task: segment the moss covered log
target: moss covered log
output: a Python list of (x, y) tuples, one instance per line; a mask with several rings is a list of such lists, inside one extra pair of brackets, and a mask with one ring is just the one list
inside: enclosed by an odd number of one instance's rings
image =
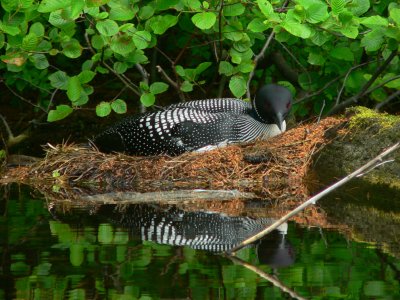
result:
[[(396, 116), (382, 113), (378, 113), (364, 107), (355, 107), (347, 110), (347, 116), (349, 120), (345, 130), (332, 132), (335, 137), (320, 153), (316, 160), (316, 166), (319, 174), (325, 178), (332, 178), (335, 176), (343, 176), (353, 171), (377, 155), (384, 149), (400, 141), (400, 116)], [(385, 184), (389, 187), (394, 188), (393, 192), (399, 191), (400, 185), (400, 152), (398, 151), (393, 154), (388, 162), (362, 177), (362, 179), (373, 184)], [(323, 174), (328, 172), (330, 174)]]

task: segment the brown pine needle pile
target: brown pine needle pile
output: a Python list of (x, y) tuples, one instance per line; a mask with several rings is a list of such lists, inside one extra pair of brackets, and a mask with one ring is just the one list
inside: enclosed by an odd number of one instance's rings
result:
[(235, 145), (206, 152), (198, 153), (188, 153), (175, 157), (162, 156), (146, 157), (137, 157), (120, 154), (106, 154), (98, 152), (95, 148), (67, 145), (48, 146), (45, 158), (32, 166), (11, 170), (6, 176), (18, 178), (18, 182), (25, 182), (36, 186), (45, 184), (52, 186), (56, 185), (64, 188), (71, 187), (87, 194), (121, 191), (143, 192), (188, 189), (236, 190), (255, 193), (257, 196), (273, 200), (292, 199), (303, 199), (308, 195), (303, 180), (310, 165), (312, 156), (329, 141), (325, 134), (327, 130), (337, 127), (346, 120), (335, 118), (326, 118), (320, 122), (302, 125), (292, 129), (283, 134), (271, 139), (244, 145)]

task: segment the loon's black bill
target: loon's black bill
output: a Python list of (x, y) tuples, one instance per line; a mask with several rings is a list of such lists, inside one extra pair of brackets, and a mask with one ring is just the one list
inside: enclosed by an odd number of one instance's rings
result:
[(278, 127), (281, 132), (282, 130), (284, 119), (283, 115), (281, 113), (277, 113), (276, 116), (275, 123)]

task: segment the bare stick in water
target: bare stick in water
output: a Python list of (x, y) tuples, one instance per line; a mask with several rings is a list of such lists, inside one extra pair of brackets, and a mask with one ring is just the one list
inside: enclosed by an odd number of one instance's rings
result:
[(235, 252), (248, 245), (260, 239), (278, 227), (283, 223), (309, 206), (316, 203), (320, 199), (326, 195), (359, 175), (368, 173), (368, 170), (375, 167), (378, 164), (382, 164), (383, 160), (382, 159), (399, 148), (400, 148), (400, 142), (398, 142), (371, 160), (360, 168), (329, 187), (322, 191), (305, 202), (287, 214), (265, 229), (247, 239), (240, 244), (229, 251), (228, 253), (234, 255)]

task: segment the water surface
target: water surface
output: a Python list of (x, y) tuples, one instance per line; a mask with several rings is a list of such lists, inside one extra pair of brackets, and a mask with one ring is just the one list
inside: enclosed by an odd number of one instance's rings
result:
[(335, 231), (300, 227), (293, 223), (271, 234), (260, 242), (238, 252), (238, 257), (268, 275), (273, 275), (279, 283), (263, 278), (252, 270), (220, 254), (274, 220), (266, 218), (255, 219), (244, 216), (233, 216), (208, 212), (186, 212), (175, 207), (148, 205), (124, 206), (106, 205), (92, 210), (75, 208), (65, 210), (48, 204), (40, 195), (25, 187), (14, 185), (1, 188), (0, 247), (1, 262), (0, 277), (0, 298), (9, 299), (193, 299), (289, 299), (293, 297), (311, 299), (400, 299), (400, 260), (374, 244), (356, 242)]

